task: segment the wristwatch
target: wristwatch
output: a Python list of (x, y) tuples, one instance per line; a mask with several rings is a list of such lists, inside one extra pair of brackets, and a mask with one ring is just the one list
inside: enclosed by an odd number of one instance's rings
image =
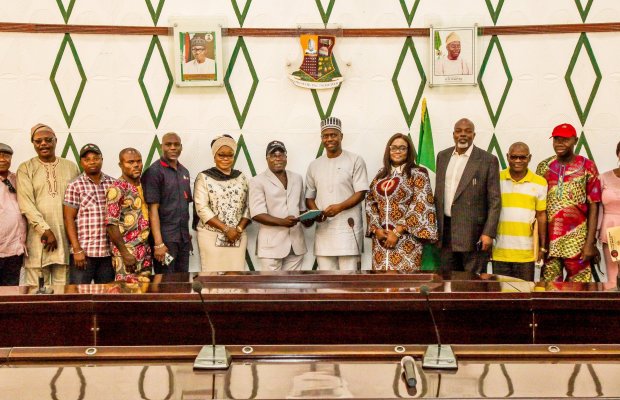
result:
[(237, 232), (241, 234), (242, 232), (243, 234), (243, 228), (239, 227), (241, 226), (236, 226), (236, 228)]

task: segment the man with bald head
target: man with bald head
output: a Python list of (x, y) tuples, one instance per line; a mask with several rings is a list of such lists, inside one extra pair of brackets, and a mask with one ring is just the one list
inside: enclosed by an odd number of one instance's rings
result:
[(507, 156), (509, 167), (500, 172), (500, 183), (502, 199), (502, 208), (499, 221), (496, 243), (493, 249), (493, 273), (514, 277), (529, 281), (534, 281), (535, 261), (540, 261), (546, 251), (545, 247), (547, 222), (546, 209), (547, 181), (527, 168), (531, 158), (529, 147), (524, 142), (516, 142), (510, 146)]
[(499, 180), (499, 163), (495, 156), (473, 145), (475, 134), (475, 126), (469, 119), (463, 118), (456, 122), (453, 133), (455, 145), (438, 153), (436, 165), (437, 167), (435, 201), (438, 222), (439, 240), (438, 245), (441, 249), (441, 272), (445, 279), (450, 279), (453, 271), (467, 271), (477, 274), (485, 271), (493, 241), (497, 232), (497, 226), (501, 209), (501, 200)]
[[(164, 135), (162, 139), (162, 157), (146, 169), (141, 179), (144, 190), (145, 199), (148, 204), (154, 255), (154, 263), (155, 273), (189, 272), (189, 254), (192, 249), (191, 238), (189, 231), (189, 204), (192, 200), (189, 171), (178, 161), (183, 148), (180, 136), (172, 131)], [(172, 262), (166, 263), (165, 258), (166, 253), (173, 257)]]
[(64, 194), (69, 182), (79, 175), (78, 165), (70, 161), (56, 156), (55, 152), (57, 141), (56, 135), (52, 128), (44, 124), (38, 124), (31, 128), (31, 141), (38, 156), (22, 163), (17, 170), (17, 199), (22, 214), (27, 218), (29, 227), (26, 244), (28, 256), (24, 262), (25, 274), (25, 284), (32, 286), (37, 286), (40, 276), (46, 285), (66, 285), (67, 267), (69, 263), (69, 242), (66, 237), (63, 216), (63, 204)]

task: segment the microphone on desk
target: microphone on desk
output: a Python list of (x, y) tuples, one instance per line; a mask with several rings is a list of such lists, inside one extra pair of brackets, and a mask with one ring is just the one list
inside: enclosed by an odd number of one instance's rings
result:
[(403, 375), (404, 373), (406, 383), (409, 388), (415, 388), (417, 384), (416, 373), (415, 360), (410, 356), (406, 356), (401, 359), (401, 365), (403, 369)]
[(207, 369), (211, 370), (218, 369), (227, 369), (230, 365), (231, 357), (225, 346), (216, 346), (216, 339), (215, 328), (213, 324), (202, 294), (203, 286), (201, 282), (195, 279), (192, 283), (192, 290), (199, 295), (203, 309), (210, 327), (211, 333), (211, 346), (203, 346), (195, 360), (194, 365), (194, 369)]
[(347, 221), (348, 224), (351, 229), (356, 245), (360, 258), (358, 262), (357, 268), (359, 272), (361, 269), (361, 261), (362, 253), (361, 248), (357, 239), (357, 237), (355, 234), (355, 220), (351, 217), (349, 217)]
[(429, 297), (430, 290), (428, 286), (422, 285), (420, 288), (420, 292), (425, 296), (427, 309), (429, 312), (436, 335), (437, 345), (429, 345), (424, 355), (422, 364), (423, 368), (442, 369), (457, 369), (458, 367), (456, 359), (451, 346), (447, 345), (442, 346), (439, 330), (435, 320)]

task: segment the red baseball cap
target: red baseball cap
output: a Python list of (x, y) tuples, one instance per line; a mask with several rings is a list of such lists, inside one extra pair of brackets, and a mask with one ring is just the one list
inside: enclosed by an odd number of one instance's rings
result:
[(577, 137), (577, 133), (575, 128), (570, 124), (565, 123), (555, 127), (552, 132), (552, 136), (550, 137), (565, 137), (563, 138)]

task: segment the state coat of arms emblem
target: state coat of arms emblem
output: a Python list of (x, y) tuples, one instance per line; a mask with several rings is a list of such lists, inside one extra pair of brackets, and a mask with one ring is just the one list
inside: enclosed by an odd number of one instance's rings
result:
[(325, 89), (337, 87), (342, 83), (343, 79), (333, 58), (333, 50), (335, 43), (335, 36), (323, 35), (305, 34), (300, 36), (300, 41), (304, 54), (302, 63), (298, 70), (292, 73), (289, 77), (294, 84), (303, 88), (316, 89)]

